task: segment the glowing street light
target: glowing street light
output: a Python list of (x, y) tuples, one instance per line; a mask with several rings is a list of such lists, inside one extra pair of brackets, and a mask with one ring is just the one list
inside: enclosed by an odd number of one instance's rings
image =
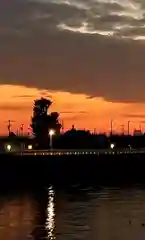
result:
[(6, 147), (8, 151), (11, 151), (11, 147), (12, 148), (10, 144), (8, 144), (7, 147)]
[(55, 135), (55, 132), (52, 128), (49, 132), (50, 140), (50, 149), (52, 149), (52, 148), (53, 144), (52, 146), (53, 140), (53, 135)]
[(110, 146), (111, 149), (114, 149), (115, 145), (114, 143), (111, 143)]
[(32, 145), (28, 145), (28, 150), (32, 150), (33, 149)]
[(52, 136), (56, 133), (55, 132), (52, 128), (49, 132), (49, 135)]

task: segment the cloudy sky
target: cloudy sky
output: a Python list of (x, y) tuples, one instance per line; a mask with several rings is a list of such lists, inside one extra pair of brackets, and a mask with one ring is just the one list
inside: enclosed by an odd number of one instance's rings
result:
[(14, 127), (17, 128), (22, 121), (28, 127), (32, 110), (33, 99), (42, 96), (51, 97), (54, 102), (52, 109), (59, 111), (61, 117), (64, 121), (66, 128), (70, 127), (73, 123), (79, 128), (95, 128), (100, 131), (108, 131), (110, 118), (114, 118), (114, 128), (119, 131), (122, 124), (127, 125), (127, 121), (131, 120), (132, 129), (142, 124), (143, 129), (145, 126), (145, 16), (145, 0), (12, 0), (0, 0), (0, 82), (1, 86), (0, 91), (1, 97), (0, 101), (1, 125), (4, 132), (7, 119), (14, 119)]

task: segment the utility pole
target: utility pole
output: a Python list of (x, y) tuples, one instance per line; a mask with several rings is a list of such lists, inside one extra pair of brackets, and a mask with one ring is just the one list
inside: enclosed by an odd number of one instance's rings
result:
[(23, 134), (24, 124), (21, 124), (20, 131), (21, 129), (21, 134), (23, 137)]
[(130, 121), (128, 121), (128, 137), (130, 134)]
[(110, 134), (112, 137), (113, 131), (113, 120), (111, 120), (110, 125)]
[(11, 126), (12, 126), (11, 122), (13, 121), (9, 120), (8, 121), (8, 126), (7, 124), (8, 132), (8, 133), (10, 137), (11, 130)]

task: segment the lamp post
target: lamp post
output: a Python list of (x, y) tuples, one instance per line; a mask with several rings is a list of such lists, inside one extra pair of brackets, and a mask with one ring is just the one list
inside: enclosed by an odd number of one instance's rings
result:
[(53, 135), (55, 135), (55, 131), (52, 129), (50, 130), (49, 130), (50, 144), (50, 148), (52, 151), (53, 143)]
[(110, 123), (110, 134), (112, 137), (113, 131), (113, 120), (111, 120)]
[(130, 121), (128, 121), (128, 137), (130, 134)]

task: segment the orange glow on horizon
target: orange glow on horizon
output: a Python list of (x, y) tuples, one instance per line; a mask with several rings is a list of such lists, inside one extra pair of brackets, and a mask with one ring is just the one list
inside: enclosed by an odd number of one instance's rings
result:
[(60, 114), (60, 119), (63, 120), (65, 129), (72, 128), (70, 127), (74, 124), (76, 128), (83, 129), (88, 129), (92, 131), (96, 128), (96, 132), (106, 132), (110, 131), (110, 122), (112, 118), (114, 120), (113, 127), (114, 131), (121, 132), (123, 124), (125, 132), (127, 132), (127, 121), (130, 120), (130, 129), (132, 132), (134, 128), (139, 128), (140, 123), (143, 130), (145, 129), (144, 112), (145, 104), (129, 103), (114, 103), (105, 101), (103, 98), (94, 98), (90, 99), (87, 95), (83, 94), (74, 94), (67, 92), (61, 92), (45, 90), (41, 90), (34, 88), (28, 88), (23, 86), (5, 85), (1, 85), (0, 92), (1, 97), (0, 102), (0, 135), (7, 135), (7, 122), (9, 119), (13, 121), (12, 125), (12, 129), (15, 133), (20, 128), (21, 124), (24, 124), (24, 132), (27, 133), (30, 124), (32, 113), (33, 101), (38, 98), (42, 97), (51, 98), (53, 102), (50, 111), (58, 111)]

